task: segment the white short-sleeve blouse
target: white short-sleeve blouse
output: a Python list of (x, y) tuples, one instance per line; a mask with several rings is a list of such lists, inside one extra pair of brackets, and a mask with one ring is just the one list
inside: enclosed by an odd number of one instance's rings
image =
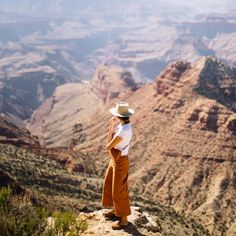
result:
[(114, 148), (119, 150), (122, 151), (121, 154), (123, 156), (128, 154), (130, 143), (132, 136), (132, 128), (130, 123), (129, 123), (122, 125), (120, 123), (116, 130), (114, 136), (114, 137), (118, 136), (122, 138), (123, 140), (114, 147)]

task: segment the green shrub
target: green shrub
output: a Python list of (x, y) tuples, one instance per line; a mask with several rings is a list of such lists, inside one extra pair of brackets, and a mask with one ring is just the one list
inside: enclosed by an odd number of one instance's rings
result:
[(87, 224), (86, 222), (79, 219), (74, 213), (66, 211), (65, 212), (55, 211), (57, 212), (53, 212), (52, 216), (54, 221), (54, 226), (52, 230), (50, 230), (56, 234), (60, 234), (64, 235), (67, 233), (68, 236), (76, 236), (78, 235), (87, 229)]
[(0, 231), (2, 236), (15, 235), (40, 235), (43, 231), (46, 225), (45, 217), (41, 217), (46, 214), (46, 210), (42, 210), (41, 208), (34, 207), (31, 203), (28, 197), (24, 196), (14, 197), (11, 190), (8, 186), (8, 188), (1, 188), (0, 191)]
[(69, 231), (72, 226), (76, 223), (76, 218), (72, 213), (68, 212), (58, 212), (60, 211), (52, 213), (52, 216), (55, 222), (55, 226), (54, 226), (57, 232), (60, 232), (60, 230), (63, 234)]
[(0, 211), (6, 213), (7, 213), (8, 209), (8, 202), (12, 194), (12, 191), (9, 186), (6, 188), (1, 188), (0, 191)]
[[(42, 235), (49, 236), (60, 235), (77, 236), (87, 228), (87, 223), (77, 218), (77, 217), (74, 213), (65, 211), (65, 212), (56, 211), (52, 212), (48, 211), (47, 208), (33, 206), (30, 200), (26, 195), (22, 196), (13, 196), (11, 189), (9, 188), (0, 188), (0, 228), (1, 236), (33, 236)], [(47, 224), (47, 219), (51, 216), (55, 226), (48, 229)]]

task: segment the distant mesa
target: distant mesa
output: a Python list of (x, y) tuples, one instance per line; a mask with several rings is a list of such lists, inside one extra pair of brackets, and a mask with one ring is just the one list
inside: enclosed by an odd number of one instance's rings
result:
[(205, 57), (197, 62), (195, 66), (191, 66), (191, 64), (185, 61), (172, 63), (157, 77), (156, 84), (157, 94), (162, 94), (171, 90), (170, 88), (178, 82), (182, 75), (185, 75), (191, 77), (190, 72), (195, 69), (199, 71), (199, 75), (195, 80), (195, 84), (193, 90), (197, 92), (202, 95), (215, 100), (227, 107), (233, 111), (236, 111), (236, 69), (226, 64), (222, 61), (214, 57)]
[(210, 39), (213, 39), (217, 34), (224, 33), (228, 34), (232, 33), (236, 31), (236, 23), (234, 22), (229, 21), (225, 18), (221, 16), (213, 16), (209, 15), (211, 16), (205, 16), (200, 19), (196, 20), (198, 21), (180, 23), (179, 28), (185, 32), (190, 33), (195, 36), (200, 37), (204, 37), (204, 36)]

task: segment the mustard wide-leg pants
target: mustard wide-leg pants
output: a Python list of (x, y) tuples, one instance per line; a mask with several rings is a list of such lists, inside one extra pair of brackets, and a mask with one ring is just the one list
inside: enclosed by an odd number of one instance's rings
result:
[(128, 185), (127, 181), (128, 179), (129, 161), (128, 156), (120, 156), (120, 151), (117, 150), (113, 148), (110, 153), (111, 153), (112, 158), (110, 160), (109, 165), (106, 172), (105, 177), (103, 188), (102, 199), (102, 206), (105, 207), (113, 207), (115, 215), (119, 217), (123, 217), (127, 216), (131, 214), (130, 204), (129, 200)]

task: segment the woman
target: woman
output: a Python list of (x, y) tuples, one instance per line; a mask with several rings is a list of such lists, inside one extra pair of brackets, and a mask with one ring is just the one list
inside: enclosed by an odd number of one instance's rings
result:
[[(119, 222), (113, 224), (112, 227), (114, 229), (122, 229), (128, 224), (127, 220), (127, 216), (131, 214), (130, 204), (129, 201), (128, 186), (127, 182), (128, 178), (129, 162), (128, 156), (129, 146), (131, 141), (132, 135), (132, 131), (130, 122), (129, 117), (134, 113), (133, 109), (129, 108), (129, 104), (125, 102), (118, 102), (115, 107), (110, 109), (110, 112), (115, 116), (111, 118), (108, 136), (108, 143), (106, 147), (109, 152), (111, 158), (106, 172), (103, 189), (102, 199), (102, 203), (103, 207), (112, 207), (112, 210), (104, 213), (104, 216), (107, 217), (116, 216), (120, 218)], [(114, 126), (118, 120), (120, 124), (114, 132)]]

